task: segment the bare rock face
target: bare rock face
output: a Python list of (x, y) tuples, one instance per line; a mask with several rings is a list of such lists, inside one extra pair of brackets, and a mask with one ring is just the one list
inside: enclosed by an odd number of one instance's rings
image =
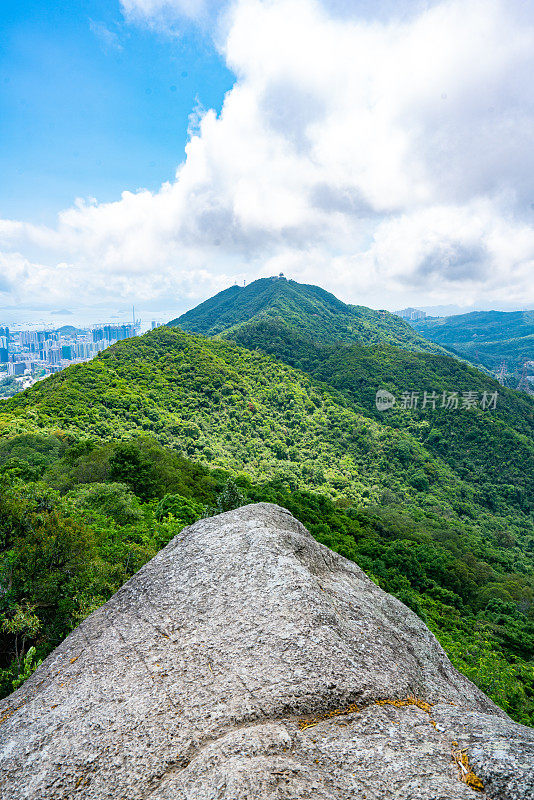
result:
[(534, 798), (534, 730), (516, 724), (452, 666), (432, 634), (408, 608), (373, 584), (357, 566), (317, 543), (289, 513), (276, 505), (256, 504), (201, 521), (183, 531), (100, 609), (85, 620), (48, 658), (21, 688), (0, 704), (0, 796), (5, 800), (269, 800), (284, 798), (288, 800), (460, 800), (477, 797), (507, 800)]

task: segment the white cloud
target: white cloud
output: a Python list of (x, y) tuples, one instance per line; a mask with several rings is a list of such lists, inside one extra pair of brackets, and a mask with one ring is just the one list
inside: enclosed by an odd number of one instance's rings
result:
[(122, 51), (123, 47), (117, 33), (106, 26), (103, 22), (90, 19), (89, 22), (89, 26), (91, 31), (101, 42), (104, 48), (108, 50), (115, 50)]
[[(450, 0), (431, 7), (401, 19), (349, 17), (311, 0), (240, 0), (227, 12), (221, 49), (237, 80), (218, 116), (208, 109), (192, 134), (175, 180), (156, 191), (125, 192), (115, 203), (80, 202), (60, 214), (55, 229), (0, 221), (0, 245), (13, 262), (7, 278), (30, 303), (44, 287), (54, 287), (54, 302), (65, 304), (83, 291), (88, 304), (103, 296), (167, 301), (171, 293), (186, 295), (194, 301), (231, 282), (283, 270), (296, 278), (320, 283), (348, 300), (395, 308), (403, 304), (533, 302), (534, 234), (532, 230), (534, 191), (534, 83), (534, 13), (515, 0)], [(204, 3), (123, 0), (125, 13), (155, 20), (170, 12), (191, 17), (207, 12)]]
[(121, 8), (125, 19), (129, 22), (146, 25), (150, 28), (172, 34), (180, 33), (180, 24), (184, 21), (196, 21), (205, 20), (209, 13), (213, 11), (214, 0), (120, 0)]

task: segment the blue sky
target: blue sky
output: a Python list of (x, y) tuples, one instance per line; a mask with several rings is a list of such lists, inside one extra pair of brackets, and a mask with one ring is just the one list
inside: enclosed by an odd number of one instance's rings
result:
[(188, 117), (198, 100), (205, 107), (220, 110), (225, 93), (235, 82), (206, 32), (194, 24), (183, 23), (181, 37), (155, 33), (141, 26), (126, 24), (117, 2), (89, 0), (20, 0), (15, 3), (2, 5), (0, 68), (0, 217), (52, 223), (58, 210), (70, 206), (76, 197), (95, 196), (100, 202), (116, 199), (123, 190), (144, 187), (155, 190), (165, 181), (173, 179), (187, 140)]
[(521, 0), (108, 0), (24, 0), (2, 7), (0, 19), (0, 318), (44, 318), (51, 309), (69, 308), (83, 319), (109, 317), (133, 305), (163, 319), (171, 318), (228, 285), (282, 272), (298, 281), (320, 284), (346, 301), (393, 310), (406, 306), (511, 309), (534, 306), (534, 6)]

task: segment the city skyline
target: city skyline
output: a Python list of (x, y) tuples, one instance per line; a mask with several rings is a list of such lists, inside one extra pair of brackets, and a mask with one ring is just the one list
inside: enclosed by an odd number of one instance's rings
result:
[[(38, 330), (11, 329), (6, 326), (0, 327), (0, 398), (5, 390), (7, 380), (7, 390), (10, 394), (13, 388), (22, 389), (57, 372), (74, 363), (81, 363), (95, 357), (100, 352), (118, 341), (137, 336), (141, 328), (140, 319), (125, 324), (111, 323), (85, 328), (66, 326), (58, 329)], [(17, 381), (19, 386), (10, 387), (9, 379)], [(159, 327), (153, 320), (151, 328)]]

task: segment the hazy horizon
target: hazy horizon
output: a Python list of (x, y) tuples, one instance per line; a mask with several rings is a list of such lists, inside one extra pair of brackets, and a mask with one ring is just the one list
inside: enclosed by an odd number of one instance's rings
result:
[[(97, 309), (89, 309), (75, 306), (70, 309), (26, 309), (16, 308), (10, 309), (0, 308), (0, 325), (18, 325), (22, 327), (59, 327), (66, 325), (84, 327), (106, 322), (128, 323), (132, 321), (132, 307)], [(147, 330), (153, 320), (162, 325), (191, 309), (213, 295), (207, 295), (191, 303), (184, 300), (166, 308), (156, 307), (147, 309), (141, 305), (135, 307), (135, 318), (141, 320), (141, 331)], [(425, 312), (427, 316), (438, 317), (452, 316), (479, 311), (499, 311), (510, 312), (534, 309), (534, 305), (526, 306), (511, 306), (502, 308), (478, 306), (474, 307), (463, 307), (450, 304), (439, 306), (413, 306)], [(343, 302), (361, 304), (358, 298), (351, 300), (337, 296)], [(385, 308), (393, 313), (401, 308)]]

